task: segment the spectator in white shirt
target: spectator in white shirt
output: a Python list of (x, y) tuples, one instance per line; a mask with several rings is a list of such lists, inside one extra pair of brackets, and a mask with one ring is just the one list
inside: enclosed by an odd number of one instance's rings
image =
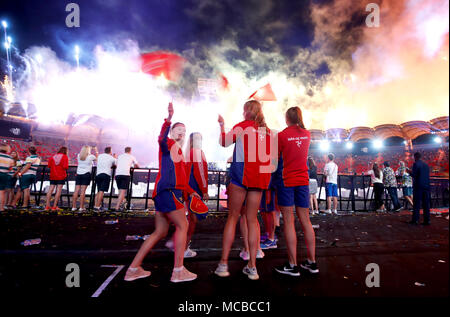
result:
[(97, 159), (98, 153), (96, 146), (92, 148), (96, 154), (94, 155), (91, 154), (91, 147), (89, 146), (83, 146), (80, 152), (77, 157), (78, 165), (76, 175), (76, 184), (74, 193), (72, 197), (72, 212), (77, 210), (76, 206), (77, 204), (78, 195), (80, 192), (80, 207), (79, 211), (87, 211), (84, 207), (85, 199), (85, 194), (86, 190), (90, 183), (92, 178), (92, 170), (93, 162)]
[(119, 189), (119, 196), (117, 201), (115, 210), (119, 210), (120, 207), (125, 198), (126, 193), (127, 193), (130, 182), (130, 167), (139, 168), (138, 163), (135, 157), (131, 155), (131, 147), (125, 147), (125, 153), (118, 156), (117, 163), (116, 175), (115, 177), (118, 189)]
[(98, 192), (95, 199), (94, 211), (100, 211), (101, 206), (103, 202), (104, 191), (105, 193), (109, 190), (112, 172), (112, 168), (117, 164), (117, 160), (111, 154), (111, 147), (106, 147), (103, 154), (100, 154), (97, 159), (97, 174), (95, 179), (96, 181)]
[(371, 176), (371, 182), (373, 186), (374, 197), (375, 203), (375, 208), (378, 212), (382, 212), (386, 211), (385, 206), (383, 200), (384, 185), (383, 182), (383, 173), (380, 169), (377, 163), (374, 163), (371, 170), (370, 170), (366, 173)]
[[(338, 166), (334, 161), (335, 156), (331, 152), (328, 156), (328, 162), (325, 166), (324, 170), (324, 174), (326, 178), (326, 189), (327, 205), (327, 209), (324, 213), (330, 214), (334, 213), (337, 214), (338, 196), (337, 180), (338, 178)], [(331, 210), (332, 201), (333, 199), (333, 210)]]

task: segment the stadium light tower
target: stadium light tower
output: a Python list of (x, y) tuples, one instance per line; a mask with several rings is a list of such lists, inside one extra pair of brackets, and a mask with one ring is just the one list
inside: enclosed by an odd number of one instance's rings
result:
[(77, 63), (77, 71), (79, 68), (79, 57), (80, 49), (78, 45), (75, 45), (75, 56), (74, 56)]
[(442, 143), (442, 138), (438, 136), (437, 135), (434, 139), (434, 142), (438, 144)]
[(12, 79), (12, 66), (10, 62), (10, 51), (12, 40), (7, 34), (7, 29), (8, 25), (6, 21), (2, 20), (2, 25), (4, 29), (4, 34), (5, 40), (4, 45), (6, 49), (7, 61), (7, 65), (9, 77), (11, 84), (11, 86), (13, 82)]
[(323, 140), (320, 142), (320, 146), (319, 146), (321, 151), (325, 152), (329, 150), (330, 146), (330, 144), (328, 140)]
[(381, 149), (383, 146), (383, 141), (379, 139), (375, 139), (373, 142), (373, 147), (376, 149)]
[(346, 149), (350, 150), (353, 149), (353, 142), (349, 141), (347, 141), (346, 144)]

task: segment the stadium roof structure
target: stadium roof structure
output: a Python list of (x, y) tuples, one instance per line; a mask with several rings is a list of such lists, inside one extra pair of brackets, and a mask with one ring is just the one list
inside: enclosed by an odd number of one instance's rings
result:
[[(399, 137), (408, 141), (413, 140), (424, 134), (436, 134), (442, 136), (449, 136), (449, 116), (443, 116), (427, 121), (411, 121), (400, 124), (387, 124), (379, 125), (373, 128), (360, 126), (348, 129), (338, 128), (329, 129), (325, 130), (315, 129), (310, 130), (312, 141), (330, 140), (331, 141), (342, 141), (349, 140), (355, 142), (365, 139), (369, 139), (378, 138), (383, 140), (393, 137)], [(127, 137), (119, 131), (128, 128), (121, 123), (110, 119), (106, 119), (95, 115), (85, 114), (78, 115), (72, 114), (63, 122), (50, 124), (34, 121), (35, 127), (33, 130), (33, 135), (41, 135), (73, 139), (83, 139), (119, 141)], [(26, 111), (21, 103), (10, 103), (8, 107), (5, 106), (5, 102), (0, 102), (0, 116), (7, 115), (11, 118), (24, 119), (33, 121), (36, 109), (34, 105), (28, 103)]]
[(329, 129), (325, 131), (325, 135), (326, 139), (331, 140), (346, 140), (348, 137), (348, 132), (346, 129), (340, 128), (332, 128), (334, 129)]
[(349, 130), (349, 139), (352, 141), (356, 142), (363, 139), (370, 139), (374, 137), (375, 132), (373, 128), (367, 127), (355, 127), (350, 129)]
[(393, 137), (399, 137), (408, 140), (413, 140), (424, 134), (437, 134), (443, 136), (449, 136), (449, 116), (443, 116), (427, 121), (411, 121), (400, 124), (385, 124), (377, 126), (373, 128), (367, 127), (355, 127), (348, 129), (336, 129), (336, 128), (325, 130), (314, 129), (310, 130), (312, 141), (320, 141), (325, 139), (330, 140), (350, 140), (355, 142), (366, 139), (378, 138), (384, 140)]

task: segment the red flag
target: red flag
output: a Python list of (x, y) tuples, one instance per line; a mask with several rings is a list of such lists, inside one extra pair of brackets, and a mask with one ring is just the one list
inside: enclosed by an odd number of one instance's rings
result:
[(269, 82), (268, 84), (262, 87), (253, 93), (248, 99), (254, 99), (260, 101), (275, 101), (277, 100), (273, 91)]
[(184, 58), (175, 54), (168, 52), (158, 51), (147, 53), (141, 55), (142, 62), (141, 69), (143, 72), (154, 76), (159, 76), (164, 75), (165, 78), (172, 81), (176, 81), (180, 77), (182, 73), (185, 60)]
[(221, 81), (220, 79), (221, 87), (222, 89), (227, 90), (228, 88), (229, 83), (227, 78), (222, 74), (221, 75)]

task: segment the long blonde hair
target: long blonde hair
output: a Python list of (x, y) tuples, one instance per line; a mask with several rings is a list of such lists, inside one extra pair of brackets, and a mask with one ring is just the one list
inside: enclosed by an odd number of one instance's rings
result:
[(257, 127), (261, 127), (268, 128), (266, 123), (262, 109), (262, 107), (261, 103), (255, 100), (249, 100), (251, 101), (247, 101), (244, 105), (244, 111), (250, 115), (250, 119), (255, 121), (257, 126)]
[(91, 147), (86, 145), (84, 146), (83, 146), (79, 154), (79, 159), (82, 161), (86, 160), (86, 159), (91, 152)]

